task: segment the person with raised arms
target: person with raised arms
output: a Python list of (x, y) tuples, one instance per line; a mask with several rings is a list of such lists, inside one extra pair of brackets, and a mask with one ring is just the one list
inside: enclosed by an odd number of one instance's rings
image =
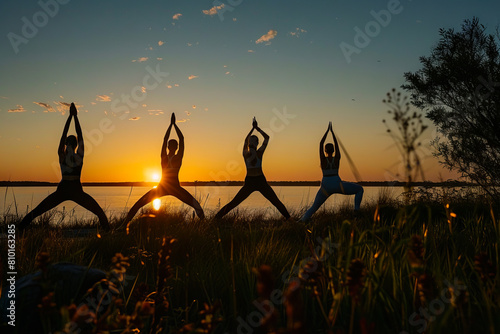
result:
[[(254, 116), (251, 130), (246, 137), (244, 143), (243, 152), (242, 152), (246, 167), (247, 172), (243, 186), (231, 201), (218, 211), (214, 218), (221, 218), (241, 203), (254, 191), (259, 191), (265, 198), (271, 202), (286, 219), (291, 218), (285, 206), (279, 199), (274, 191), (268, 183), (263, 173), (262, 166), (262, 158), (269, 141), (269, 137), (263, 130), (258, 127), (258, 124)], [(264, 138), (262, 145), (258, 148), (259, 142), (259, 138), (255, 135), (252, 134), (255, 130), (260, 133)]]
[[(101, 227), (105, 230), (109, 230), (109, 223), (106, 215), (95, 199), (83, 191), (82, 185), (80, 180), (83, 163), (84, 153), (84, 140), (75, 105), (71, 102), (69, 115), (65, 125), (58, 149), (58, 154), (62, 177), (56, 191), (48, 196), (34, 209), (26, 215), (18, 225), (19, 230), (25, 229), (35, 218), (65, 201), (70, 200), (74, 202), (95, 214), (99, 219)], [(72, 118), (74, 118), (75, 128), (77, 136), (71, 135), (67, 135)]]
[[(337, 139), (333, 131), (332, 124), (330, 121), (328, 127), (320, 142), (319, 149), (320, 162), (323, 175), (320, 188), (317, 193), (313, 204), (302, 217), (301, 221), (307, 222), (311, 217), (330, 196), (335, 193), (347, 195), (355, 194), (354, 201), (354, 210), (359, 210), (363, 195), (363, 187), (355, 183), (347, 182), (342, 181), (339, 175), (339, 170), (341, 155)], [(331, 132), (333, 138), (334, 144), (330, 143), (324, 144), (329, 132)]]
[[(129, 211), (124, 223), (130, 222), (140, 208), (156, 199), (167, 195), (171, 195), (177, 198), (186, 204), (194, 208), (198, 217), (203, 220), (204, 216), (204, 212), (198, 201), (186, 190), (180, 184), (178, 176), (184, 154), (184, 137), (176, 122), (175, 113), (171, 114), (171, 122), (165, 134), (161, 151), (161, 160), (162, 176), (158, 185), (149, 191), (138, 200)], [(179, 142), (174, 139), (169, 139), (172, 127), (175, 129)]]

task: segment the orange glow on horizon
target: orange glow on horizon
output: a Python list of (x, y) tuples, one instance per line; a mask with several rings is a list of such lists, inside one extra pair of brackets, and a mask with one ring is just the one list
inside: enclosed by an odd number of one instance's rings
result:
[(143, 169), (143, 180), (147, 182), (159, 182), (161, 179), (161, 170), (157, 167), (148, 167)]

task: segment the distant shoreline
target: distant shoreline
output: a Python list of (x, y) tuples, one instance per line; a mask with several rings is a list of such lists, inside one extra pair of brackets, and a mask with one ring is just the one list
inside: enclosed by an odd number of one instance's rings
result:
[[(157, 182), (82, 182), (82, 186), (93, 187), (152, 187), (158, 184)], [(425, 181), (421, 182), (414, 182), (410, 185), (417, 187), (451, 187), (474, 186), (476, 184), (460, 181), (452, 181), (436, 182)], [(0, 181), (0, 187), (30, 187), (53, 186), (57, 186), (58, 182), (30, 181)], [(221, 182), (211, 181), (190, 181), (188, 182), (181, 182), (181, 186), (242, 186), (244, 182), (242, 181), (225, 181)], [(401, 187), (405, 186), (405, 182), (395, 181), (361, 181), (356, 183), (366, 187)], [(269, 181), (269, 184), (273, 186), (319, 186), (321, 181), (317, 181)]]

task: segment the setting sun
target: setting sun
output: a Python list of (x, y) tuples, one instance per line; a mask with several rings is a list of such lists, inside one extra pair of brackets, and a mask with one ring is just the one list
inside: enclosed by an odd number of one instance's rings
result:
[(161, 178), (161, 175), (159, 173), (155, 172), (154, 171), (151, 175), (151, 180), (155, 182), (159, 182)]

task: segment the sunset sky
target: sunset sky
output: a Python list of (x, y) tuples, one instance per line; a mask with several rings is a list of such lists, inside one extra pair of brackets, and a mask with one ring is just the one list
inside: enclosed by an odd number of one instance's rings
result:
[[(96, 1), (58, 0), (24, 1), (4, 0), (0, 5), (0, 180), (60, 181), (60, 173), (57, 161), (57, 147), (68, 112), (67, 103), (76, 102), (87, 148), (81, 181), (153, 181), (160, 168), (160, 148), (173, 111), (185, 136), (186, 150), (179, 180), (243, 180), (245, 172), (241, 151), (242, 141), (250, 129), (253, 115), (272, 138), (263, 159), (263, 168), (268, 180), (319, 180), (321, 176), (318, 155), (318, 143), (330, 121), (364, 180), (391, 180), (401, 167), (398, 154), (382, 122), (388, 108), (381, 102), (387, 91), (404, 83), (403, 73), (420, 69), (418, 57), (428, 54), (439, 38), (438, 28), (459, 28), (464, 20), (476, 15), (491, 33), (499, 23), (500, 1), (417, 0), (395, 1), (256, 1), (250, 0), (192, 1)], [(435, 134), (431, 126), (423, 140), (426, 178), (435, 181), (455, 176), (439, 166), (425, 146)], [(345, 157), (339, 172), (344, 180), (355, 180)], [(365, 32), (368, 39), (359, 38), (359, 31)], [(347, 44), (356, 52), (346, 52)]]

